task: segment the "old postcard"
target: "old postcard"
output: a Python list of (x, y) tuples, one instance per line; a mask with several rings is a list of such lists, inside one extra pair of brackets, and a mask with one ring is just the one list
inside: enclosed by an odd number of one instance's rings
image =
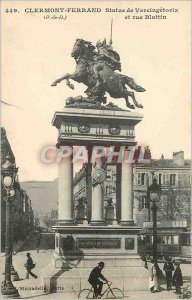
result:
[(191, 298), (190, 270), (191, 258), (191, 171), (191, 1), (8, 1), (1, 1), (1, 219), (1, 293), (3, 298), (76, 299), (98, 298), (119, 299), (164, 299)]

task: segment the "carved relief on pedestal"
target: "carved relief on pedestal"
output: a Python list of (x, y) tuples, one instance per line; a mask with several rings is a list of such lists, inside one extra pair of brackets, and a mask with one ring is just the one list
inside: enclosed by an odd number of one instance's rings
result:
[(90, 131), (90, 125), (86, 124), (79, 124), (78, 127), (78, 131), (81, 133), (89, 133)]
[(93, 173), (93, 185), (99, 184), (103, 182), (104, 182), (104, 181), (106, 178), (106, 171), (104, 169), (100, 168), (96, 168)]
[(109, 134), (114, 135), (120, 135), (121, 129), (119, 125), (114, 126), (116, 125), (110, 125), (108, 129), (109, 133)]

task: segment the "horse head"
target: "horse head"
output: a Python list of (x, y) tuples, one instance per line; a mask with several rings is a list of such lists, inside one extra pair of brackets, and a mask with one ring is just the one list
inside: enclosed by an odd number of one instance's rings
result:
[(84, 40), (80, 39), (76, 39), (76, 41), (72, 50), (71, 55), (71, 56), (75, 58), (75, 59), (79, 57), (82, 51), (82, 45), (83, 47), (82, 41)]
[(93, 46), (91, 42), (83, 40), (84, 39), (76, 39), (76, 41), (72, 50), (71, 55), (73, 57), (76, 59), (83, 56), (88, 58), (93, 57), (94, 49), (95, 51), (95, 46)]

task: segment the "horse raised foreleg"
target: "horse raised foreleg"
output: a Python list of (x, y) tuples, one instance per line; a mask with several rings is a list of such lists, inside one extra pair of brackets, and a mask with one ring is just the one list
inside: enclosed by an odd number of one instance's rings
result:
[(139, 108), (143, 108), (143, 105), (138, 103), (135, 97), (134, 92), (128, 91), (126, 91), (128, 97), (129, 95), (131, 97), (133, 101), (135, 106)]
[[(131, 109), (135, 109), (134, 105), (130, 104), (129, 99), (128, 100), (129, 96), (131, 96), (129, 91), (127, 91), (126, 87), (125, 89), (125, 84), (124, 79), (122, 76), (117, 78), (119, 78), (119, 87), (120, 97), (123, 97), (126, 101), (126, 106)], [(123, 78), (123, 80), (121, 79)]]
[(51, 86), (55, 86), (59, 83), (64, 80), (66, 80), (66, 84), (72, 89), (74, 89), (74, 85), (70, 83), (69, 78), (71, 78), (72, 74), (66, 73), (65, 75), (58, 79), (54, 81), (51, 85)]
[[(128, 94), (126, 93), (125, 92), (124, 97), (126, 101), (126, 106), (131, 109), (135, 109), (134, 105), (130, 104), (129, 100), (128, 99)], [(127, 91), (126, 90), (126, 92), (127, 92)]]
[(74, 85), (70, 83), (69, 79), (66, 79), (66, 83), (70, 88), (74, 90)]

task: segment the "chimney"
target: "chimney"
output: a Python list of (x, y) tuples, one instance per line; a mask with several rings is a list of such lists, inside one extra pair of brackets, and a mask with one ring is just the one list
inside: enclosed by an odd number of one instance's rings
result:
[(184, 166), (184, 151), (181, 151), (177, 152), (173, 152), (173, 163), (179, 166)]
[(162, 153), (161, 158), (163, 161), (164, 159), (164, 155)]
[(148, 146), (145, 148), (144, 160), (145, 159), (147, 159), (151, 160), (151, 152)]

